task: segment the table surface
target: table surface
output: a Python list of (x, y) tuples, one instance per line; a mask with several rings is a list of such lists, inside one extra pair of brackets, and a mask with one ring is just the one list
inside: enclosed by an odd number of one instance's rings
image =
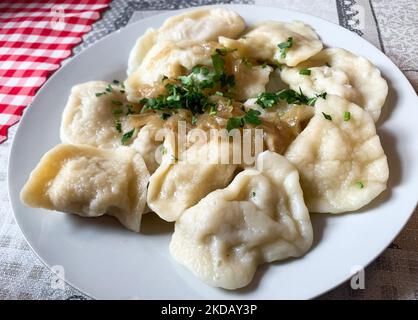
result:
[[(75, 54), (104, 36), (136, 20), (166, 11), (200, 5), (228, 3), (239, 4), (256, 4), (291, 9), (314, 15), (338, 24), (358, 34), (368, 40), (392, 59), (410, 80), (416, 91), (418, 91), (418, 43), (415, 38), (418, 33), (418, 2), (414, 0), (319, 0), (315, 1), (305, 0), (232, 0), (226, 1), (208, 0), (178, 0), (170, 1), (152, 0), (146, 1), (114, 0), (101, 20), (95, 23), (91, 32), (86, 35), (82, 44), (75, 48)], [(12, 215), (7, 192), (7, 166), (9, 150), (16, 130), (16, 126), (9, 131), (9, 139), (0, 146), (0, 299), (89, 299), (89, 297), (68, 285), (56, 285), (57, 278), (33, 253), (24, 239)], [(365, 288), (353, 290), (348, 282), (323, 295), (319, 299), (418, 299), (418, 214), (416, 209), (408, 224), (395, 240), (365, 271)]]

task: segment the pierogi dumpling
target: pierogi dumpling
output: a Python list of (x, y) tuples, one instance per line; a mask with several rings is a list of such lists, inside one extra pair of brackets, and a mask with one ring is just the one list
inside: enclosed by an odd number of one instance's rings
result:
[(308, 251), (312, 243), (312, 228), (308, 211), (304, 203), (302, 190), (300, 186), (298, 172), (286, 158), (270, 151), (266, 151), (258, 155), (255, 169), (247, 169), (238, 174), (227, 188), (213, 191), (191, 208), (187, 209), (176, 223), (170, 246), (170, 251), (175, 260), (186, 267), (195, 275), (210, 285), (227, 289), (234, 289), (244, 287), (251, 281), (258, 266), (263, 263), (281, 260), (291, 257), (299, 257)]
[(194, 205), (202, 198), (212, 191), (226, 186), (233, 178), (238, 165), (230, 164), (228, 160), (222, 164), (222, 155), (229, 146), (224, 144), (212, 142), (201, 145), (196, 144), (191, 147), (185, 153), (186, 156), (179, 157), (173, 148), (170, 139), (164, 140), (164, 148), (161, 165), (157, 169), (151, 176), (148, 188), (147, 202), (148, 206), (164, 220), (169, 221), (175, 221), (180, 217), (184, 210)]
[(214, 8), (212, 9), (200, 9), (187, 12), (168, 18), (162, 26), (158, 29), (148, 29), (146, 33), (138, 39), (130, 54), (128, 64), (128, 76), (134, 72), (141, 63), (147, 53), (155, 44), (168, 41), (173, 42), (177, 42), (185, 40), (191, 40), (196, 42), (217, 41), (218, 37), (222, 35), (227, 37), (234, 38), (238, 36), (245, 28), (245, 22), (242, 17), (233, 11), (220, 8)]
[[(212, 61), (211, 57), (216, 47), (220, 47), (214, 42), (200, 43), (196, 43), (192, 41), (181, 41), (177, 42), (158, 42), (145, 56), (134, 72), (130, 74), (125, 83), (129, 101), (137, 101), (145, 96), (152, 96), (151, 92), (160, 85), (164, 77), (173, 78), (181, 75), (190, 70), (197, 65), (201, 65), (212, 66)], [(158, 95), (159, 93), (153, 95)]]
[(157, 161), (161, 159), (161, 148), (163, 141), (156, 140), (156, 132), (158, 128), (151, 124), (146, 125), (140, 129), (137, 136), (132, 144), (132, 148), (140, 153), (144, 160), (150, 174), (154, 173), (159, 166), (159, 162)]
[[(307, 25), (301, 22), (297, 21), (290, 23), (275, 21), (267, 21), (252, 26), (240, 39), (236, 40), (225, 37), (220, 37), (219, 42), (227, 48), (237, 49), (243, 56), (260, 60), (265, 60), (278, 62), (290, 66), (294, 66), (301, 62), (306, 60), (321, 51), (323, 46), (317, 34)], [(292, 38), (292, 42), (284, 52), (279, 48), (279, 44), (287, 42), (289, 38)]]
[(369, 113), (356, 105), (335, 95), (328, 95), (325, 100), (319, 97), (315, 106), (315, 114), (306, 127), (288, 148), (285, 155), (297, 168), (301, 177), (301, 182), (306, 204), (310, 212), (329, 213), (342, 213), (356, 210), (366, 205), (386, 189), (389, 172), (387, 159), (376, 132), (375, 124)]
[[(61, 142), (66, 143), (88, 145), (101, 148), (113, 148), (121, 146), (121, 133), (116, 130), (116, 119), (113, 110), (120, 109), (120, 103), (127, 102), (124, 94), (120, 92), (119, 88), (114, 86), (111, 92), (106, 92), (106, 88), (111, 84), (104, 81), (91, 81), (76, 85), (71, 90), (70, 96), (64, 110), (62, 120), (60, 132)], [(126, 121), (121, 121), (121, 131), (125, 132), (130, 130), (129, 125)], [(104, 92), (106, 93), (99, 96), (95, 95)], [(120, 120), (124, 120), (123, 116)]]
[(247, 99), (255, 97), (259, 94), (265, 92), (266, 85), (269, 81), (269, 76), (272, 70), (270, 66), (261, 67), (263, 66), (253, 66), (249, 67), (242, 63), (238, 67), (234, 69), (235, 75), (235, 98), (238, 100), (243, 101)]
[[(284, 67), (281, 73), (282, 80), (295, 90), (301, 88), (304, 93), (310, 96), (324, 92), (337, 95), (357, 104), (369, 112), (375, 122), (378, 120), (388, 92), (388, 88), (386, 80), (382, 77), (380, 71), (369, 61), (346, 50), (338, 48), (329, 48), (323, 50), (312, 58), (300, 64), (295, 68), (288, 68)], [(308, 68), (312, 71), (310, 75), (302, 75), (298, 72), (303, 68)]]
[(337, 95), (356, 104), (361, 105), (362, 100), (360, 92), (350, 84), (349, 76), (342, 70), (325, 66), (321, 66), (319, 67), (312, 67), (308, 69), (310, 73), (309, 75), (302, 75), (300, 70), (305, 70), (294, 67), (296, 68), (283, 67), (281, 73), (282, 80), (288, 84), (289, 84), (290, 88), (296, 91), (301, 90), (307, 97), (313, 97), (318, 94), (325, 92), (329, 94)]
[(97, 217), (105, 214), (116, 217), (122, 225), (135, 232), (139, 232), (142, 214), (146, 203), (146, 196), (149, 174), (142, 158), (139, 154), (128, 148), (124, 147), (117, 149), (108, 150), (78, 145), (60, 144), (45, 154), (31, 174), (21, 192), (21, 200), (30, 207), (41, 208), (75, 214), (85, 217)]

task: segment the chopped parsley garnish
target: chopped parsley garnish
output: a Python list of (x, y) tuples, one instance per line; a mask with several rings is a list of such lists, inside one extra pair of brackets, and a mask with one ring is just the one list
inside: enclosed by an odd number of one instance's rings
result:
[(210, 108), (209, 115), (216, 115), (217, 113), (217, 107), (214, 105), (213, 104)]
[(122, 109), (113, 109), (112, 112), (115, 116), (120, 115), (124, 112), (123, 111)]
[[(108, 93), (111, 93), (113, 90), (112, 84), (109, 83), (106, 87), (104, 91), (102, 92), (95, 93), (96, 97), (101, 97), (99, 96), (104, 95)], [(114, 79), (112, 82), (113, 84), (118, 86), (120, 87), (119, 91), (121, 92), (119, 93), (125, 93), (125, 88), (124, 83)]]
[(133, 129), (129, 131), (124, 134), (123, 135), (121, 139), (121, 141), (122, 145), (126, 145), (124, 144), (131, 139), (134, 133), (135, 129)]
[(258, 110), (250, 109), (245, 115), (243, 118), (243, 121), (250, 124), (257, 125), (261, 124), (261, 121), (258, 116), (262, 113)]
[(332, 121), (332, 119), (331, 115), (327, 114), (323, 112), (322, 113), (323, 115), (326, 120), (328, 120)]
[(357, 188), (361, 189), (365, 187), (364, 186), (363, 182), (359, 181), (358, 180), (355, 184)]
[(214, 103), (210, 101), (209, 97), (212, 93), (205, 89), (219, 89), (217, 88), (231, 87), (235, 85), (235, 77), (231, 74), (227, 74), (225, 67), (225, 62), (221, 54), (217, 53), (212, 55), (213, 70), (205, 66), (198, 65), (192, 68), (191, 73), (186, 76), (179, 76), (176, 81), (165, 84), (165, 93), (153, 98), (144, 98), (140, 100), (140, 104), (144, 104), (141, 113), (149, 109), (156, 110), (161, 110), (184, 109), (190, 110), (194, 114), (201, 114), (210, 109), (212, 113), (216, 110), (213, 109)]
[(274, 105), (278, 103), (279, 99), (278, 95), (275, 93), (270, 93), (266, 92), (258, 95), (257, 98), (256, 103), (262, 107), (264, 109), (273, 107)]
[(238, 117), (232, 117), (228, 119), (227, 126), (227, 131), (231, 131), (233, 129), (242, 127), (244, 125), (243, 120), (242, 118)]
[(308, 68), (304, 68), (300, 70), (299, 73), (299, 74), (304, 75), (311, 75), (311, 70), (307, 69)]
[(314, 105), (318, 97), (326, 98), (326, 92), (320, 94), (314, 97), (310, 98), (304, 95), (300, 88), (298, 92), (291, 89), (284, 89), (276, 93), (271, 93), (267, 92), (259, 94), (257, 97), (256, 103), (265, 109), (270, 108), (277, 104), (280, 100), (285, 101), (289, 104), (304, 104), (312, 106)]
[(252, 125), (257, 125), (261, 124), (261, 121), (258, 116), (261, 114), (258, 110), (250, 109), (244, 116), (240, 117), (232, 117), (228, 119), (227, 126), (227, 130), (230, 131), (237, 128), (243, 127), (245, 123), (254, 124)]
[(224, 70), (225, 63), (220, 54), (215, 54), (211, 56), (212, 60), (212, 63), (214, 67), (216, 73), (218, 74), (222, 74)]
[(308, 99), (308, 103), (307, 104), (311, 106), (314, 106), (318, 98), (321, 98), (326, 99), (327, 94), (328, 93), (324, 92), (320, 94), (318, 94), (314, 97), (312, 97)]
[(287, 49), (291, 48), (293, 44), (293, 38), (291, 37), (289, 37), (286, 42), (279, 43), (277, 46), (279, 47), (280, 51), (280, 58), (284, 59), (286, 57), (286, 53)]
[(118, 120), (117, 119), (115, 126), (116, 130), (120, 133), (122, 133), (122, 125), (120, 121)]
[(327, 95), (327, 92), (322, 92), (321, 94), (317, 94), (317, 98), (318, 97), (325, 99), (326, 99)]
[(192, 125), (196, 125), (197, 121), (197, 117), (193, 115), (191, 119), (191, 123)]
[(251, 197), (253, 197), (253, 199), (256, 195), (257, 194), (253, 191), (252, 193), (251, 191)]
[(126, 114), (127, 115), (128, 115), (135, 113), (133, 111), (133, 106), (129, 104), (125, 105), (127, 109)]
[(111, 84), (108, 84), (105, 90), (105, 91), (110, 93), (110, 91), (111, 93), (113, 89), (111, 85)]
[(283, 66), (278, 60), (274, 60), (274, 67), (280, 70), (281, 71), (282, 70), (282, 66)]
[(212, 63), (215, 71), (215, 75), (214, 80), (219, 80), (222, 87), (226, 87), (227, 86), (231, 87), (235, 85), (235, 79), (234, 75), (230, 75), (226, 73), (225, 66), (225, 62), (221, 55), (217, 53), (211, 56), (212, 59)]
[(351, 118), (351, 113), (346, 111), (345, 113), (344, 111), (344, 121), (349, 121)]
[(117, 100), (111, 100), (112, 104), (117, 105), (123, 105), (123, 103), (121, 101)]
[(261, 65), (261, 66), (263, 69), (266, 68), (268, 64), (266, 63), (268, 62), (263, 62)]
[(229, 53), (232, 52), (237, 51), (236, 47), (235, 49), (225, 48), (219, 48), (215, 50), (216, 53), (222, 56), (224, 56)]
[(163, 113), (160, 115), (161, 119), (166, 120), (172, 115), (169, 113)]

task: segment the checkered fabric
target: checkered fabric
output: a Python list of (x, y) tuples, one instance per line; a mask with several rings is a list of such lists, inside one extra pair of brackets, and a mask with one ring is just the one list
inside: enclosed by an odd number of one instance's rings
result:
[(90, 31), (92, 23), (100, 18), (100, 13), (108, 7), (110, 0), (55, 0), (51, 1), (43, 0), (30, 1), (26, 0), (0, 2), (0, 143), (7, 139), (7, 129), (19, 120), (25, 107), (30, 103), (37, 90), (52, 72), (59, 68), (61, 62), (71, 55), (72, 48), (81, 41), (84, 34)]

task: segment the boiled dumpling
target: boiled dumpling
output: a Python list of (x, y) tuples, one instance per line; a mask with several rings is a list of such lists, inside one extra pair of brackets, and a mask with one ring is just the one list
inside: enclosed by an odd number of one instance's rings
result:
[(156, 137), (157, 132), (159, 129), (153, 124), (149, 124), (142, 127), (139, 131), (137, 136), (132, 144), (132, 148), (139, 152), (143, 158), (150, 174), (154, 173), (160, 164), (162, 155), (163, 140), (157, 140)]
[(335, 213), (342, 213), (356, 210), (367, 204), (385, 190), (389, 172), (387, 159), (376, 132), (374, 121), (368, 113), (358, 106), (337, 96), (329, 95), (325, 99), (319, 98), (315, 105), (315, 114), (307, 126), (288, 148), (285, 155), (298, 169), (301, 177), (301, 183), (307, 207), (310, 212)]
[(252, 279), (259, 264), (300, 256), (307, 252), (311, 246), (313, 234), (309, 214), (304, 202), (297, 170), (284, 157), (266, 150), (258, 156), (255, 169), (247, 169), (237, 175), (233, 181), (224, 189), (213, 191), (194, 206), (185, 211), (175, 225), (175, 230), (170, 245), (170, 251), (175, 260), (189, 269), (195, 275), (210, 285), (227, 289), (234, 289), (246, 286)]
[(272, 70), (271, 66), (249, 66), (244, 63), (240, 63), (234, 68), (235, 78), (235, 99), (242, 101), (254, 97), (261, 93), (265, 92), (265, 87), (269, 80), (269, 76)]
[(325, 92), (328, 94), (332, 94), (337, 95), (356, 104), (361, 105), (362, 101), (361, 95), (359, 91), (351, 85), (348, 75), (344, 71), (326, 66), (321, 66), (319, 67), (312, 67), (308, 69), (310, 74), (308, 75), (304, 75), (300, 74), (301, 70), (307, 71), (303, 69), (283, 67), (281, 74), (283, 81), (289, 84), (290, 88), (296, 91), (301, 90), (307, 97), (313, 97), (318, 94)]
[[(110, 83), (102, 81), (92, 81), (74, 86), (71, 90), (70, 96), (64, 110), (62, 120), (60, 134), (62, 142), (67, 143), (88, 145), (103, 148), (112, 148), (121, 146), (121, 133), (131, 129), (123, 116), (121, 116), (121, 132), (118, 131), (116, 127), (116, 117), (113, 111), (118, 109), (123, 111), (121, 104), (127, 102), (125, 96), (117, 86), (111, 86)], [(110, 92), (105, 91), (109, 86), (112, 88)], [(97, 97), (95, 94), (105, 93)]]
[(128, 100), (133, 101), (137, 101), (145, 96), (156, 96), (159, 94), (158, 87), (161, 83), (163, 77), (173, 78), (184, 74), (185, 69), (189, 71), (196, 65), (203, 65), (212, 66), (212, 61), (211, 56), (218, 45), (214, 42), (208, 42), (204, 44), (197, 43), (190, 41), (182, 41), (178, 42), (164, 42), (158, 43), (147, 53), (142, 61), (132, 74), (128, 78), (125, 82), (126, 89), (128, 94)]
[[(346, 50), (338, 48), (329, 48), (322, 51), (313, 57), (294, 68), (283, 68), (281, 74), (283, 81), (289, 84), (292, 89), (296, 90), (300, 87), (306, 95), (312, 95), (320, 93), (325, 91), (330, 94), (338, 95), (348, 100), (357, 104), (370, 113), (375, 122), (378, 120), (388, 92), (388, 88), (386, 80), (382, 78), (380, 71), (369, 61)], [(298, 72), (303, 68), (309, 68), (311, 75), (302, 75)]]
[(30, 207), (42, 208), (76, 214), (86, 217), (96, 217), (106, 214), (116, 217), (126, 228), (139, 233), (142, 214), (146, 203), (146, 193), (149, 174), (141, 156), (129, 148), (123, 147), (119, 149), (108, 150), (76, 145), (61, 144), (46, 153), (31, 174), (21, 193), (21, 200)]
[[(260, 60), (266, 60), (278, 62), (290, 66), (294, 66), (316, 54), (322, 49), (322, 43), (319, 39), (317, 34), (306, 24), (297, 21), (290, 23), (275, 21), (267, 21), (255, 25), (248, 30), (240, 39), (236, 40), (225, 37), (220, 37), (219, 42), (226, 47), (236, 49), (244, 56)], [(277, 45), (288, 42), (289, 38), (293, 39), (283, 51)]]
[(201, 145), (197, 143), (188, 149), (185, 156), (180, 156), (173, 150), (171, 139), (166, 139), (164, 143), (163, 155), (161, 164), (151, 177), (148, 189), (147, 202), (148, 206), (163, 219), (167, 221), (174, 221), (178, 219), (184, 210), (194, 205), (202, 198), (212, 191), (226, 186), (233, 178), (237, 165), (226, 163), (222, 165), (220, 156), (228, 146), (214, 142)]
[(168, 41), (173, 42), (177, 42), (185, 40), (191, 40), (197, 42), (216, 41), (220, 35), (232, 38), (236, 37), (245, 29), (245, 23), (241, 16), (230, 10), (219, 8), (201, 9), (187, 12), (168, 18), (162, 26), (158, 30), (152, 29), (148, 29), (146, 33), (141, 37), (137, 41), (129, 56), (128, 69), (128, 76), (135, 71), (142, 62), (147, 53), (155, 44)]

